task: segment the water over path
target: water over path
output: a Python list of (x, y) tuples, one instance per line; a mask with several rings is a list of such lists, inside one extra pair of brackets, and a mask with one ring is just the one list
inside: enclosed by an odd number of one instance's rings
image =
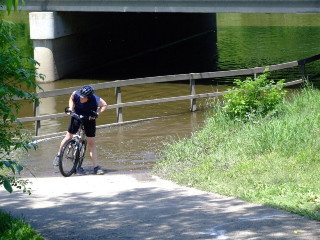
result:
[[(195, 113), (189, 113), (137, 123), (99, 129), (97, 131), (97, 139), (98, 159), (101, 166), (109, 172), (121, 172), (144, 171), (150, 170), (155, 162), (159, 160), (158, 151), (162, 149), (165, 142), (169, 142), (170, 140), (189, 136), (193, 130), (200, 128), (203, 124), (205, 112), (200, 111)], [(59, 138), (45, 139), (39, 142), (37, 151), (30, 150), (24, 164), (27, 169), (23, 174), (25, 176), (31, 176), (30, 171), (37, 177), (57, 176), (61, 176), (58, 169), (52, 166), (52, 161), (56, 153), (62, 137)], [(84, 163), (84, 167), (90, 171), (92, 164), (88, 155)]]

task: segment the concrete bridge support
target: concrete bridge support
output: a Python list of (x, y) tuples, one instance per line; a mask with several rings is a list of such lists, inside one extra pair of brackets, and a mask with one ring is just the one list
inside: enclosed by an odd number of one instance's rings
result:
[[(61, 78), (84, 67), (90, 57), (89, 48), (82, 37), (87, 34), (88, 30), (95, 27), (90, 25), (95, 18), (85, 18), (82, 13), (78, 14), (74, 13), (56, 12), (33, 12), (29, 14), (30, 26), (30, 36), (34, 44), (34, 59), (40, 63), (40, 66), (38, 72), (46, 75), (45, 81), (53, 81)], [(89, 15), (93, 15), (93, 13), (89, 13)]]
[[(118, 13), (96, 12), (30, 12), (30, 36), (34, 43), (34, 57), (40, 64), (38, 72), (46, 75), (45, 82), (54, 81), (61, 78), (78, 76), (84, 73), (101, 70), (107, 75), (122, 71), (133, 77), (207, 71), (215, 70), (216, 44), (216, 21), (215, 14), (197, 13)], [(134, 72), (139, 73), (135, 76)]]

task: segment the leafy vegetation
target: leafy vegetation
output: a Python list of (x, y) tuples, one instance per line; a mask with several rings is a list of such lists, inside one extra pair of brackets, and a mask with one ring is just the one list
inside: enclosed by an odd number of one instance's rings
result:
[(24, 222), (23, 219), (19, 218), (14, 218), (9, 215), (1, 211), (0, 212), (0, 240), (43, 240), (43, 238), (32, 229), (30, 225)]
[(226, 103), (225, 107), (226, 114), (233, 118), (241, 120), (250, 119), (256, 115), (260, 116), (264, 116), (274, 110), (279, 103), (283, 101), (284, 96), (287, 92), (282, 90), (284, 85), (284, 80), (279, 81), (276, 83), (272, 80), (268, 80), (268, 74), (270, 73), (266, 72), (254, 79), (247, 77), (245, 81), (240, 80), (236, 80), (235, 83), (236, 86), (231, 89), (229, 93), (224, 96)]
[[(31, 193), (27, 187), (28, 181), (16, 177), (16, 173), (20, 174), (23, 168), (15, 159), (16, 153), (22, 150), (26, 151), (31, 147), (29, 138), (23, 132), (22, 126), (17, 120), (16, 116), (21, 106), (16, 99), (22, 99), (32, 101), (38, 101), (37, 96), (32, 93), (39, 86), (35, 81), (37, 64), (33, 59), (25, 57), (15, 45), (14, 30), (16, 25), (3, 21), (1, 11), (0, 14), (0, 186), (2, 186), (10, 193), (16, 188), (21, 189), (25, 192)], [(26, 223), (20, 218), (14, 218), (0, 210), (0, 240), (42, 240), (43, 238), (32, 229), (30, 225)], [(24, 2), (17, 0), (0, 0), (0, 7), (5, 3), (9, 14), (12, 8), (17, 9), (19, 2)], [(40, 74), (39, 78), (44, 78)]]
[(0, 0), (0, 6), (6, 5), (6, 9), (9, 15), (11, 13), (12, 9), (17, 10), (19, 5), (24, 4), (24, 0)]
[(178, 140), (168, 144), (162, 153), (163, 160), (158, 162), (154, 170), (156, 174), (179, 183), (197, 188), (243, 199), (247, 201), (254, 202), (282, 209), (314, 219), (320, 220), (320, 182), (319, 178), (320, 160), (320, 113), (319, 109), (320, 91), (308, 88), (303, 90), (277, 105), (271, 113), (256, 118), (252, 121), (236, 121), (230, 117), (225, 108), (219, 103), (215, 103), (212, 111), (205, 124), (204, 128), (194, 133), (190, 138)]
[[(22, 149), (26, 151), (34, 146), (30, 145), (30, 141), (28, 137), (23, 131), (22, 124), (18, 122), (16, 117), (22, 104), (16, 99), (21, 99), (31, 101), (38, 101), (35, 89), (39, 87), (35, 80), (37, 75), (36, 70), (37, 63), (31, 58), (25, 57), (15, 45), (14, 31), (15, 25), (0, 19), (0, 186), (3, 186), (8, 192), (12, 192), (14, 187), (21, 189), (25, 192), (31, 193), (27, 186), (28, 181), (16, 178), (16, 174), (20, 174), (23, 168), (13, 157), (12, 152)], [(15, 8), (18, 1), (13, 2), (7, 1), (7, 3)], [(40, 74), (39, 78), (44, 78)]]

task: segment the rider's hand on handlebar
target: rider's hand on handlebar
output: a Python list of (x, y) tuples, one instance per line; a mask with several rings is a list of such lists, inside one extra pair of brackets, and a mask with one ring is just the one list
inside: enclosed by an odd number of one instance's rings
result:
[(85, 118), (89, 120), (94, 120), (99, 117), (98, 116), (99, 114), (97, 112), (93, 111), (91, 112), (91, 116), (87, 117), (89, 116), (84, 116), (75, 114), (70, 108), (71, 107), (66, 107), (65, 109), (65, 113), (69, 115), (71, 115), (75, 117), (76, 116), (78, 118)]
[(72, 112), (69, 107), (66, 107), (65, 110), (65, 114), (66, 112), (69, 116)]
[(93, 111), (92, 112), (92, 113), (90, 117), (89, 116), (89, 120), (93, 120), (98, 118), (98, 116), (99, 116), (97, 112)]

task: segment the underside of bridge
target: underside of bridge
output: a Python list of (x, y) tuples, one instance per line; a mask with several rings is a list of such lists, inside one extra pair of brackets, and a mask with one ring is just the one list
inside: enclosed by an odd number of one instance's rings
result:
[(32, 12), (30, 16), (31, 37), (34, 41), (35, 53), (35, 59), (40, 62), (39, 72), (46, 75), (46, 81), (52, 81), (66, 77), (97, 78), (107, 78), (114, 79), (185, 73), (211, 71), (215, 70), (217, 53), (216, 44), (217, 39), (216, 28), (216, 15), (211, 13), (123, 13), (55, 12)]

